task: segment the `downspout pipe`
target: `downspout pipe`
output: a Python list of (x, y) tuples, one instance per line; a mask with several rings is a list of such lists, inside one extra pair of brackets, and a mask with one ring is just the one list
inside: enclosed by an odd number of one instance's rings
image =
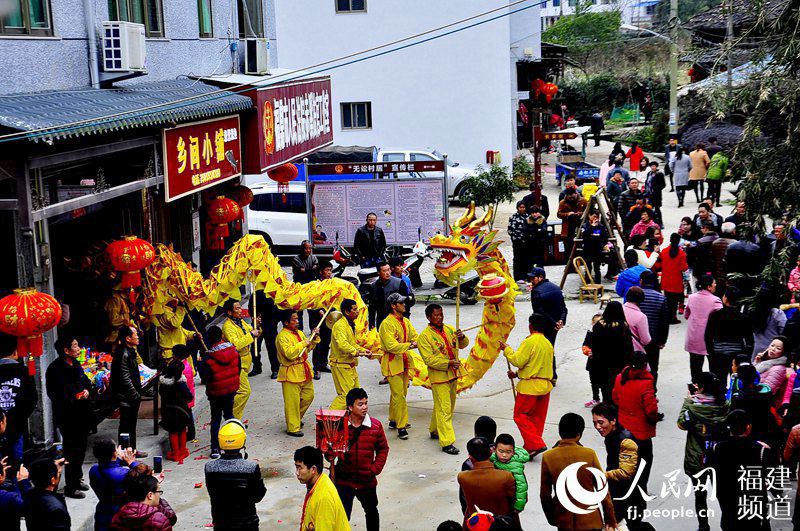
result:
[(95, 6), (95, 0), (83, 0), (85, 28), (87, 32), (88, 54), (88, 63), (90, 79), (91, 88), (100, 88), (99, 64), (99, 60), (97, 40)]

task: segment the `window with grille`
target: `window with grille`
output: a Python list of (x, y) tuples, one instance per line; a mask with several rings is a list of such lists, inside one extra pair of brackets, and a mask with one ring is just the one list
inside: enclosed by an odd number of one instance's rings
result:
[(263, 38), (264, 34), (262, 0), (237, 0), (238, 12), (239, 38)]
[(335, 0), (336, 4), (336, 13), (363, 13), (367, 11), (366, 4), (366, 0)]

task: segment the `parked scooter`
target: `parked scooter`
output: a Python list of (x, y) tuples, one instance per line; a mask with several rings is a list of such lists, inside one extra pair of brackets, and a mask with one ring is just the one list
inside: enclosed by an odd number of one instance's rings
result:
[[(416, 297), (439, 296), (449, 299), (455, 299), (457, 295), (458, 290), (456, 286), (450, 286), (436, 279), (435, 279), (432, 285), (426, 288), (420, 280), (419, 286), (415, 286), (414, 293)], [(478, 303), (476, 286), (480, 279), (478, 274), (473, 268), (462, 277), (460, 299), (463, 304), (470, 305)], [(419, 277), (419, 269), (426, 258), (432, 258), (432, 252), (428, 246), (421, 240), (416, 243), (411, 254), (406, 260), (406, 269), (416, 270), (417, 277)]]

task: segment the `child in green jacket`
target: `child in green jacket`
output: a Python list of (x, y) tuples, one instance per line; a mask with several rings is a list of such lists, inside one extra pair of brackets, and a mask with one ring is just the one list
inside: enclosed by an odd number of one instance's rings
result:
[(524, 466), (530, 459), (530, 455), (524, 448), (515, 446), (514, 438), (510, 434), (504, 433), (497, 436), (495, 443), (496, 447), (490, 459), (496, 468), (505, 471), (511, 472), (516, 482), (516, 497), (514, 505), (514, 510), (520, 512), (524, 509), (528, 498), (528, 486), (525, 474)]

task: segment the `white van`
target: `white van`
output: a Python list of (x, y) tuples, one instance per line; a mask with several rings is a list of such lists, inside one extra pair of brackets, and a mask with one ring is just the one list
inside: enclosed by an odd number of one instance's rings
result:
[(284, 201), (283, 194), (279, 192), (277, 183), (269, 181), (258, 184), (248, 184), (252, 190), (254, 197), (247, 209), (248, 228), (250, 233), (263, 236), (276, 255), (289, 256), (299, 253), (299, 244), (308, 238), (308, 225), (305, 182), (295, 182), (289, 183), (289, 188)]
[[(383, 148), (378, 151), (377, 162), (402, 162), (442, 160), (443, 156), (440, 152), (434, 149)], [(452, 199), (457, 198), (461, 192), (461, 185), (466, 178), (475, 174), (475, 167), (463, 166), (448, 157), (447, 164), (448, 165), (447, 172), (448, 177), (447, 188), (448, 197)], [(419, 178), (432, 177), (443, 177), (443, 173), (439, 172), (424, 172), (426, 173), (398, 174), (398, 178), (421, 177)]]

